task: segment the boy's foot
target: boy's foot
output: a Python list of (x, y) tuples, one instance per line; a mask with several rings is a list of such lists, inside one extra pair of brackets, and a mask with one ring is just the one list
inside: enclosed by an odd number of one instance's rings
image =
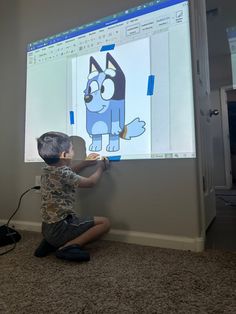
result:
[(80, 261), (78, 262), (88, 261), (90, 260), (90, 256), (88, 252), (81, 249), (80, 245), (74, 244), (73, 245), (69, 245), (57, 250), (56, 253), (56, 257), (58, 258), (67, 260), (72, 261)]
[(34, 256), (39, 257), (44, 257), (53, 252), (56, 251), (57, 248), (48, 243), (45, 239), (43, 239), (37, 249), (36, 250), (35, 249)]

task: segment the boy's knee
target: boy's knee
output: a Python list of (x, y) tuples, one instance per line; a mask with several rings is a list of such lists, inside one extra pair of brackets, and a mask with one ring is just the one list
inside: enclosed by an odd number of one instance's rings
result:
[(103, 223), (106, 230), (107, 231), (109, 231), (111, 226), (110, 220), (108, 218), (104, 217), (104, 219)]
[(106, 231), (106, 232), (110, 230), (111, 226), (110, 220), (106, 217), (102, 217), (102, 223), (104, 227), (104, 228)]
[(108, 232), (111, 228), (111, 223), (109, 219), (107, 217), (106, 219), (106, 224), (107, 230)]
[(111, 226), (110, 220), (108, 218), (104, 217), (95, 217), (95, 225), (98, 225), (99, 224), (103, 226), (105, 232), (108, 232)]

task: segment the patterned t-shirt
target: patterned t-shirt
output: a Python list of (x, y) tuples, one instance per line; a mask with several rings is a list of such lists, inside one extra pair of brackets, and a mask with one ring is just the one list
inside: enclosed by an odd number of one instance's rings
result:
[(57, 222), (66, 218), (69, 213), (75, 213), (73, 209), (75, 200), (75, 189), (78, 185), (80, 180), (80, 176), (73, 172), (71, 168), (67, 166), (58, 167), (52, 166), (46, 166), (42, 168), (41, 183), (41, 207), (42, 221), (48, 223), (48, 224)]

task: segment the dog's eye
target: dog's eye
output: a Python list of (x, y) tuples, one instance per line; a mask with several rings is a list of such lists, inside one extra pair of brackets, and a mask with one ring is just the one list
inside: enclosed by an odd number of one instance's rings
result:
[(90, 84), (90, 85), (88, 90), (89, 94), (93, 93), (99, 89), (99, 86), (97, 81), (92, 81)]
[(110, 79), (105, 79), (103, 82), (102, 87), (101, 85), (101, 90), (102, 98), (105, 100), (111, 99), (114, 94), (115, 89), (114, 84), (114, 82)]

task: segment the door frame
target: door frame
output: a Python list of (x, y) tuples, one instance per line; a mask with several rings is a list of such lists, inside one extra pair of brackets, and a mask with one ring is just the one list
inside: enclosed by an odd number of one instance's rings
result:
[(227, 91), (235, 90), (236, 89), (236, 85), (227, 85), (229, 86), (224, 86), (220, 88), (220, 102), (221, 106), (222, 124), (222, 132), (224, 151), (224, 160), (225, 172), (226, 184), (224, 188), (229, 189), (233, 188), (232, 187), (232, 174), (231, 157), (230, 146), (229, 125), (228, 109), (227, 98)]

